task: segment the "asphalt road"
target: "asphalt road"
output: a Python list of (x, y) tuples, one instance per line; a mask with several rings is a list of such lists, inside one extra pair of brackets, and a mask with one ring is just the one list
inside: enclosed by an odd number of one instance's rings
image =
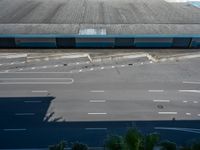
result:
[(200, 78), (199, 59), (191, 59), (177, 62), (168, 62), (154, 63), (149, 61), (129, 60), (119, 62), (91, 64), (83, 65), (81, 61), (75, 62), (73, 67), (66, 65), (59, 66), (43, 67), (43, 62), (34, 62), (35, 67), (31, 66), (31, 70), (26, 70), (31, 63), (16, 70), (0, 71), (0, 114), (1, 119), (0, 130), (0, 141), (1, 139), (0, 148), (43, 148), (60, 140), (65, 140), (70, 142), (79, 141), (85, 142), (91, 147), (99, 147), (103, 146), (103, 139), (109, 134), (122, 134), (130, 127), (138, 127), (143, 133), (154, 132), (159, 132), (163, 140), (167, 138), (181, 144), (192, 138), (200, 138), (199, 122), (200, 114), (199, 107), (200, 103), (199, 99), (200, 95)]

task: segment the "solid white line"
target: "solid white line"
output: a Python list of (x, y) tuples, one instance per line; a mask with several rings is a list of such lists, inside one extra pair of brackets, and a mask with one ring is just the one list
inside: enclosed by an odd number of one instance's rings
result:
[(200, 84), (200, 82), (196, 81), (198, 82), (192, 81), (194, 82), (190, 81), (183, 81), (184, 84)]
[(174, 115), (178, 113), (176, 112), (158, 112), (158, 114), (165, 115)]
[(107, 128), (85, 128), (85, 130), (107, 130)]
[(97, 103), (106, 102), (106, 100), (90, 100), (90, 102)]
[(164, 90), (148, 90), (148, 92), (164, 92)]
[(23, 128), (21, 129), (2, 129), (5, 131), (24, 131), (28, 130)]
[(28, 79), (33, 80), (74, 80), (71, 78), (1, 78), (0, 80), (30, 80)]
[(179, 92), (185, 92), (196, 93), (200, 93), (200, 90), (179, 90)]
[(17, 113), (14, 115), (21, 116), (32, 116), (36, 114), (34, 113)]
[(41, 103), (43, 101), (23, 101), (26, 103)]
[(39, 91), (40, 90), (34, 90), (36, 91), (32, 91), (32, 93), (47, 93), (48, 91), (47, 90), (43, 90)]
[(170, 100), (153, 100), (153, 102), (170, 102)]
[(74, 82), (8, 82), (4, 83), (0, 83), (2, 85), (8, 85), (17, 84), (15, 85), (20, 84), (18, 85), (27, 84), (34, 84), (32, 85), (37, 84), (53, 84), (51, 85), (56, 84), (54, 85), (58, 84), (62, 84), (63, 85), (67, 84), (71, 84)]
[(0, 72), (0, 74), (63, 74), (72, 73), (70, 72), (7, 72), (10, 70), (5, 70), (4, 72)]
[(91, 90), (90, 92), (97, 93), (101, 93), (105, 91), (101, 90)]
[(106, 115), (108, 113), (88, 113), (88, 115)]

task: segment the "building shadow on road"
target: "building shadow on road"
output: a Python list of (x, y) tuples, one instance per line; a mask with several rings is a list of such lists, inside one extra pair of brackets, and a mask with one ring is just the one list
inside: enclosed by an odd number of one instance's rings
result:
[(113, 134), (117, 134), (122, 135), (130, 128), (137, 128), (145, 134), (155, 132), (161, 133), (161, 138), (166, 139), (170, 138), (170, 140), (174, 141), (179, 144), (185, 143), (188, 139), (196, 138), (200, 138), (200, 120), (177, 120), (155, 121), (104, 121), (82, 122), (68, 122), (62, 119), (62, 117), (55, 117), (55, 112), (49, 110), (53, 100), (56, 98), (48, 95), (47, 97), (0, 97), (0, 149), (11, 149), (34, 148), (48, 148), (48, 145), (51, 145), (57, 143), (62, 140), (67, 141), (69, 144), (78, 141), (88, 144), (91, 147), (100, 147), (104, 145), (104, 140), (108, 135)]

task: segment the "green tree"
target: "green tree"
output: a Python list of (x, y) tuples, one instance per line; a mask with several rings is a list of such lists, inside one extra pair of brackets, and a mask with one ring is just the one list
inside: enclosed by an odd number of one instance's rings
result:
[(174, 143), (170, 141), (163, 141), (163, 143), (162, 141), (160, 145), (164, 148), (161, 150), (176, 150), (177, 148), (176, 143)]
[(125, 143), (126, 143), (129, 150), (139, 150), (143, 148), (144, 147), (143, 142), (143, 137), (141, 133), (136, 129), (135, 128), (133, 129), (129, 129), (126, 134), (125, 137)]
[(191, 147), (191, 150), (200, 150), (200, 140), (198, 140), (194, 142)]
[(60, 143), (53, 145), (49, 146), (49, 150), (64, 150), (66, 147), (66, 142), (65, 141), (61, 141)]
[(108, 136), (105, 142), (105, 146), (106, 150), (125, 150), (125, 144), (123, 138), (121, 136), (113, 135), (112, 136)]
[(76, 142), (76, 143), (73, 144), (72, 149), (73, 150), (88, 150), (88, 146), (85, 144)]
[(158, 145), (158, 143), (160, 139), (160, 138), (159, 134), (156, 133), (152, 133), (150, 134), (146, 136), (145, 135), (144, 145), (144, 149), (147, 150), (153, 150), (154, 147), (157, 143)]

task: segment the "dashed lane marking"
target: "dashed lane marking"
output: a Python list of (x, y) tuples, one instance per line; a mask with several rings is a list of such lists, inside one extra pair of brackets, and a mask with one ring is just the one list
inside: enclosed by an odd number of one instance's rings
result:
[(26, 131), (28, 129), (23, 128), (20, 128), (16, 129), (3, 129), (3, 131)]
[(176, 112), (158, 112), (158, 114), (163, 115), (176, 115), (178, 113)]
[(35, 115), (35, 113), (15, 113), (16, 116), (31, 116)]
[(107, 130), (107, 128), (85, 128), (85, 130)]
[(179, 90), (179, 92), (184, 93), (200, 93), (200, 90)]
[(102, 90), (92, 90), (89, 92), (96, 93), (102, 93), (106, 91)]
[(160, 102), (169, 103), (171, 101), (169, 100), (153, 100), (153, 102)]
[(106, 115), (108, 113), (88, 113), (88, 115)]
[(164, 92), (164, 90), (148, 90), (148, 92)]
[(189, 101), (184, 100), (183, 103), (187, 103)]
[(45, 90), (36, 90), (32, 91), (32, 93), (47, 93), (49, 91)]
[(200, 84), (200, 82), (196, 82), (192, 81), (194, 82), (190, 81), (183, 81), (183, 83), (188, 84)]
[(191, 115), (191, 113), (184, 113), (187, 115)]
[(105, 100), (90, 100), (90, 102), (95, 103), (102, 103), (107, 101)]

